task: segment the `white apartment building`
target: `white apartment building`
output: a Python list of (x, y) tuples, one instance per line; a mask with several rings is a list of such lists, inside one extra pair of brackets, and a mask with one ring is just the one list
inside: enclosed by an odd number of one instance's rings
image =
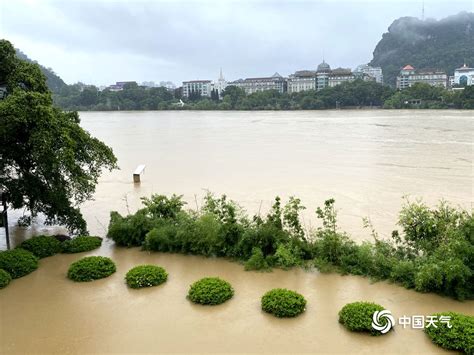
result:
[(312, 90), (316, 90), (316, 72), (309, 70), (301, 70), (294, 73), (290, 75), (288, 79), (287, 88), (288, 93), (295, 93), (303, 91)]
[(201, 97), (210, 97), (211, 95), (212, 85), (212, 81), (210, 80), (194, 80), (192, 81), (184, 81), (182, 85), (182, 96), (188, 98), (193, 92), (198, 93), (199, 93)]
[(328, 78), (328, 85), (329, 87), (333, 87), (341, 84), (345, 82), (350, 82), (355, 80), (355, 76), (350, 69), (341, 68), (337, 68), (333, 70), (332, 70)]
[(355, 75), (358, 76), (364, 77), (365, 76), (360, 74), (364, 74), (370, 77), (374, 78), (374, 80), (378, 83), (383, 84), (383, 77), (382, 68), (380, 67), (372, 67), (367, 64), (362, 64), (357, 67), (354, 72)]

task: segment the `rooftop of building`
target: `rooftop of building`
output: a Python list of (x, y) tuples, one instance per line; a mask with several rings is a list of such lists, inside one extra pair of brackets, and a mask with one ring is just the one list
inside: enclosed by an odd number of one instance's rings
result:
[(317, 72), (324, 72), (331, 71), (330, 65), (325, 62), (323, 58), (323, 62), (319, 64), (317, 68)]
[(183, 84), (190, 83), (209, 83), (212, 81), (210, 80), (192, 80), (190, 81), (183, 81)]

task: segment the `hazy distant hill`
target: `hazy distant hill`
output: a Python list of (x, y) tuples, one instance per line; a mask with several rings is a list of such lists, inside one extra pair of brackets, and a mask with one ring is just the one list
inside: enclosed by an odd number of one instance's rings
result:
[(465, 61), (469, 66), (474, 66), (474, 13), (463, 12), (456, 15), (448, 17), (438, 21), (432, 19), (422, 20), (412, 17), (403, 17), (395, 20), (384, 34), (374, 50), (371, 65), (383, 67), (384, 81), (388, 84), (395, 84), (397, 74), (402, 66), (410, 64), (417, 68), (439, 68), (447, 71), (448, 75), (452, 75), (455, 68), (460, 67)]
[(54, 73), (53, 69), (45, 67), (27, 57), (25, 54), (18, 49), (16, 49), (15, 48), (17, 57), (23, 60), (36, 63), (39, 65), (41, 70), (46, 77), (47, 79), (47, 84), (50, 90), (54, 93), (59, 93), (59, 91), (63, 88), (67, 86), (67, 85), (58, 75)]

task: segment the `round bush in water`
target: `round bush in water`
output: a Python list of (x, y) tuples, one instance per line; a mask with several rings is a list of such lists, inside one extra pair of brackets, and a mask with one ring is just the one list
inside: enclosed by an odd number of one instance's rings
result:
[(133, 268), (128, 271), (125, 278), (127, 285), (132, 288), (138, 288), (155, 286), (159, 285), (163, 283), (167, 280), (168, 275), (165, 269), (161, 267), (154, 265), (141, 265)]
[(444, 312), (432, 315), (437, 318), (436, 327), (433, 326), (425, 327), (425, 331), (429, 338), (436, 344), (446, 349), (459, 351), (468, 354), (474, 354), (474, 317), (453, 312)]
[(29, 251), (35, 255), (40, 258), (48, 257), (61, 252), (61, 242), (54, 237), (50, 236), (40, 235), (42, 236), (37, 236), (27, 240), (20, 244), (19, 248), (21, 248)]
[(300, 294), (296, 292), (290, 290), (284, 289), (273, 289), (264, 294), (261, 300), (261, 304), (262, 310), (266, 312), (274, 315), (278, 317), (294, 317), (300, 314), (305, 311), (306, 302), (305, 298)]
[(30, 273), (38, 268), (38, 258), (32, 253), (23, 249), (19, 248), (17, 249), (0, 252), (0, 269), (2, 269), (9, 273), (12, 278), (18, 278), (26, 275)]
[(217, 305), (222, 303), (233, 297), (234, 291), (232, 287), (228, 282), (217, 277), (208, 277), (197, 281), (191, 285), (188, 293), (188, 297), (192, 302), (205, 305)]
[(69, 240), (65, 240), (62, 244), (62, 248), (64, 253), (76, 253), (88, 251), (96, 249), (100, 247), (102, 243), (102, 238), (95, 236), (79, 236)]
[(393, 317), (391, 320), (389, 315), (384, 315), (382, 312), (377, 318), (377, 325), (379, 330), (375, 329), (372, 325), (374, 318), (374, 313), (384, 311), (386, 309), (382, 306), (371, 302), (353, 302), (345, 305), (339, 312), (339, 322), (344, 325), (348, 329), (357, 332), (367, 332), (373, 335), (380, 335), (384, 334), (393, 328)]
[(114, 273), (116, 271), (116, 267), (114, 263), (111, 259), (107, 257), (97, 256), (92, 256), (88, 257), (85, 257), (71, 264), (68, 271), (68, 276), (71, 280), (79, 282), (86, 282), (107, 277)]
[(0, 289), (4, 288), (5, 287), (11, 282), (12, 278), (10, 274), (4, 270), (2, 269), (0, 269)]

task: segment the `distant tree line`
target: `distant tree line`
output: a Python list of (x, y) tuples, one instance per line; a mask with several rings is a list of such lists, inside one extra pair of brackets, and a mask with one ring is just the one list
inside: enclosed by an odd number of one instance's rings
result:
[[(82, 84), (66, 85), (53, 94), (55, 104), (66, 110), (86, 110), (103, 111), (126, 110), (170, 110), (174, 109), (195, 110), (310, 110), (344, 108), (379, 107), (395, 109), (408, 108), (427, 108), (438, 109), (447, 108), (474, 109), (474, 87), (467, 87), (463, 90), (450, 90), (421, 83), (416, 84), (410, 88), (400, 91), (378, 83), (357, 80), (332, 87), (328, 87), (320, 91), (310, 90), (297, 93), (280, 93), (274, 90), (257, 92), (247, 95), (241, 87), (229, 86), (225, 89), (220, 99), (217, 90), (212, 90), (210, 98), (201, 96), (199, 92), (191, 92), (188, 98), (183, 98), (180, 89), (171, 91), (163, 87), (151, 88), (140, 86), (134, 83), (127, 83), (122, 91), (111, 91), (107, 89), (99, 91), (97, 87)], [(179, 102), (180, 98), (185, 104), (182, 108)]]

